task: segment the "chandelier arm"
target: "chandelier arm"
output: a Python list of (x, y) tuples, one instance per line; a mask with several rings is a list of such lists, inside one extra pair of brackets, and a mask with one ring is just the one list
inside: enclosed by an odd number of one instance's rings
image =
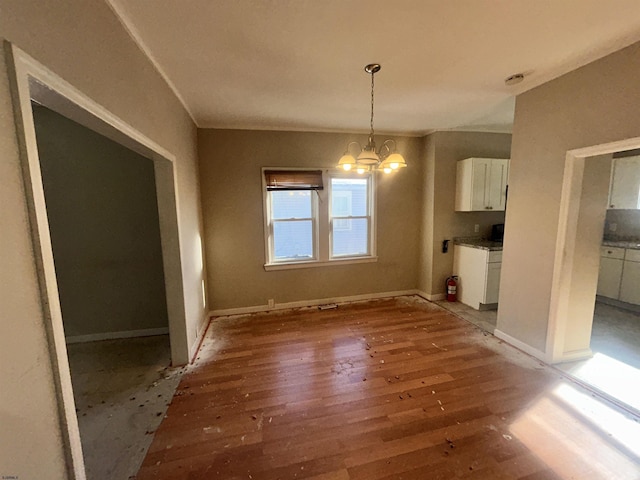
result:
[(356, 145), (358, 148), (358, 153), (362, 151), (362, 147), (359, 142), (353, 141), (349, 143), (346, 150), (346, 153), (350, 153), (351, 151), (351, 147), (352, 145)]
[[(380, 149), (380, 150), (379, 154), (382, 160), (392, 153), (396, 148), (396, 144), (395, 140), (391, 139), (387, 139), (383, 144)], [(393, 148), (390, 147), (390, 144), (393, 144)], [(383, 149), (387, 151), (383, 151), (383, 150)]]

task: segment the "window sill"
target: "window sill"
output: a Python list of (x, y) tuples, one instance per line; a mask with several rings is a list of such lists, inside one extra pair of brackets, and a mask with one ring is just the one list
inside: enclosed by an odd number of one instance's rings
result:
[(378, 256), (366, 256), (364, 257), (356, 257), (323, 261), (312, 261), (296, 262), (280, 263), (264, 264), (264, 270), (269, 271), (296, 269), (321, 267), (353, 264), (366, 263), (372, 263), (377, 262)]

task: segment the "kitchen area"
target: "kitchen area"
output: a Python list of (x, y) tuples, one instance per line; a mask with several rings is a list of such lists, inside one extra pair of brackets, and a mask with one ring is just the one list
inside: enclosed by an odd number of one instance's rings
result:
[[(563, 371), (615, 401), (640, 411), (640, 398), (633, 386), (640, 384), (640, 151), (618, 152), (613, 155), (607, 209), (602, 227), (599, 272), (591, 337), (592, 358), (585, 360), (557, 365)], [(504, 227), (504, 214), (508, 201), (509, 159), (470, 157), (456, 161), (456, 182), (454, 212), (472, 233), (464, 236), (454, 236), (450, 241), (454, 246), (451, 273), (455, 281), (456, 301), (438, 300), (438, 304), (490, 333), (495, 330), (500, 284)], [(482, 214), (489, 216), (494, 223), (477, 228)], [(502, 214), (502, 221), (496, 215), (497, 211)], [(443, 242), (442, 251), (448, 250)]]
[(506, 209), (508, 190), (509, 159), (470, 157), (456, 162), (455, 213), (465, 220), (469, 214), (464, 212), (476, 212), (476, 215), (491, 215), (492, 219), (500, 222), (486, 226), (481, 230), (480, 223), (473, 224), (473, 235), (453, 237), (453, 280), (455, 291), (456, 302), (444, 301), (438, 303), (491, 333), (495, 328), (499, 292), (504, 230), (504, 213)]

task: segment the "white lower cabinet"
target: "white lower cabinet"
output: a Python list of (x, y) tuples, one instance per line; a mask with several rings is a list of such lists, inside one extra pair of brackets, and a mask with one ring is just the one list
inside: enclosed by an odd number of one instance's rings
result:
[(636, 305), (640, 305), (640, 250), (615, 247), (601, 247), (601, 253), (597, 293), (598, 295)]
[(640, 304), (640, 250), (632, 250), (628, 249), (625, 258), (622, 274), (622, 278), (620, 286), (620, 291), (619, 300), (633, 304)]
[(502, 255), (502, 251), (493, 251), (461, 245), (454, 245), (454, 274), (458, 276), (458, 301), (478, 310), (488, 305), (496, 304), (498, 300)]
[(598, 281), (597, 294), (605, 297), (618, 299), (620, 292), (620, 288), (624, 259), (625, 249), (614, 247), (601, 247), (601, 254)]
[(487, 276), (485, 292), (485, 304), (491, 304), (498, 303), (499, 287), (500, 281), (501, 267), (501, 263), (496, 262), (492, 262), (487, 264)]

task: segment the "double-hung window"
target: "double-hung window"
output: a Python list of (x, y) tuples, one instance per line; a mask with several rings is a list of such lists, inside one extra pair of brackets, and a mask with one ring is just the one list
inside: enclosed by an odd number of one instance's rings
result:
[(331, 258), (366, 256), (370, 254), (371, 222), (370, 194), (371, 176), (363, 177), (359, 175), (355, 177), (331, 176), (330, 181), (330, 218)]
[(318, 244), (317, 240), (318, 220), (317, 208), (318, 204), (317, 192), (323, 189), (322, 171), (284, 171), (266, 170), (265, 174), (267, 197), (267, 215), (269, 219), (268, 232), (268, 241), (269, 263), (277, 264), (318, 260)]
[(375, 261), (374, 224), (373, 206), (374, 192), (373, 175), (367, 174), (332, 172), (317, 170), (299, 170), (263, 169), (266, 269), (296, 268), (334, 264)]

